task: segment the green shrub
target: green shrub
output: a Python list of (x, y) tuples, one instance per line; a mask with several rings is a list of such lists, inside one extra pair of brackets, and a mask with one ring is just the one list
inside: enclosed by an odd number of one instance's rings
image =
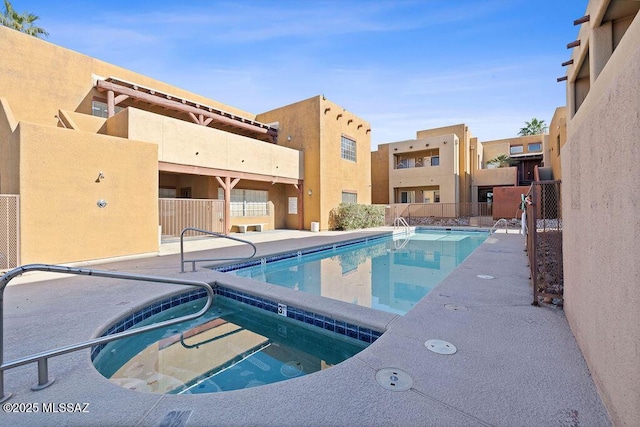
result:
[(337, 230), (350, 230), (376, 227), (384, 225), (384, 207), (380, 206), (369, 205), (349, 203), (343, 203), (331, 211), (330, 220), (331, 228)]

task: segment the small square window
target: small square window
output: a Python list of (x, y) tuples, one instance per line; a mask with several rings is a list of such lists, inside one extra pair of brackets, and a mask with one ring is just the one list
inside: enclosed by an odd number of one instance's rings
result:
[(431, 166), (438, 166), (439, 164), (439, 156), (432, 156), (431, 159)]
[(343, 190), (342, 195), (342, 203), (349, 203), (356, 204), (357, 202), (357, 193), (351, 192), (344, 192)]

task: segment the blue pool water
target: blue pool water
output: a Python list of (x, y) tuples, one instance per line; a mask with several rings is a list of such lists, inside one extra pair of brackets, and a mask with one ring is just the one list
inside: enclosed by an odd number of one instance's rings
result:
[[(167, 394), (195, 394), (237, 390), (285, 380), (321, 370), (346, 360), (367, 347), (368, 343), (306, 325), (217, 295), (213, 306), (203, 317), (166, 328), (111, 342), (94, 352), (93, 362), (98, 371), (115, 384), (137, 391)], [(203, 307), (203, 298), (178, 305), (151, 316), (134, 326), (141, 326), (194, 312)]]
[(296, 290), (398, 314), (404, 314), (439, 283), (488, 237), (487, 232), (438, 231), (418, 229), (408, 237), (390, 237), (370, 240), (366, 242), (328, 249), (307, 254), (299, 254), (274, 262), (256, 262), (251, 266), (225, 267), (223, 271)]

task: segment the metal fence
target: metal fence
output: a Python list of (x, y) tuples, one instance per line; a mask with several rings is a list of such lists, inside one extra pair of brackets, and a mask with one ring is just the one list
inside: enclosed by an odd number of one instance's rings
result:
[[(175, 199), (161, 198), (159, 201), (159, 218), (162, 234), (164, 236), (168, 236), (179, 237), (183, 229), (190, 227), (206, 230), (219, 233), (224, 233), (224, 201), (213, 199)], [(191, 233), (187, 235), (196, 235), (199, 233)]]
[[(493, 226), (495, 222), (492, 215), (492, 203), (485, 203), (477, 202), (475, 203), (431, 203), (409, 204), (393, 204), (387, 205), (385, 212), (385, 225), (393, 225), (394, 219), (398, 217), (402, 217), (407, 221), (410, 226), (423, 226), (427, 225), (444, 226), (476, 226), (489, 227)], [(511, 224), (516, 228), (520, 227), (519, 222)]]
[(16, 268), (19, 264), (19, 245), (20, 241), (19, 228), (19, 195), (0, 195), (0, 270)]
[(562, 242), (562, 214), (561, 181), (542, 181), (532, 183), (528, 198), (529, 202), (526, 209), (527, 221), (527, 251), (529, 259), (530, 273), (533, 286), (533, 304), (538, 306), (540, 298), (544, 298), (544, 302), (551, 303), (560, 303), (563, 298), (563, 265)]

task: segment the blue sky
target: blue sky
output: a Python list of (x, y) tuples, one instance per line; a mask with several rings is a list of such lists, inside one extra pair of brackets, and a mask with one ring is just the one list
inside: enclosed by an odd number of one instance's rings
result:
[(372, 123), (372, 150), (377, 144), (415, 138), (416, 131), (466, 122), (474, 136), (484, 141), (515, 136), (524, 123), (534, 117), (550, 122), (555, 108), (565, 104), (565, 84), (555, 80), (566, 72), (561, 65), (572, 53), (565, 46), (576, 38), (578, 29), (572, 22), (584, 14), (588, 0), (453, 0), (217, 1), (194, 0), (186, 2), (157, 0), (150, 2), (112, 0), (108, 2), (12, 0), (14, 9), (39, 14), (38, 24), (50, 33), (47, 41), (132, 70), (253, 113), (263, 112), (320, 94)]

